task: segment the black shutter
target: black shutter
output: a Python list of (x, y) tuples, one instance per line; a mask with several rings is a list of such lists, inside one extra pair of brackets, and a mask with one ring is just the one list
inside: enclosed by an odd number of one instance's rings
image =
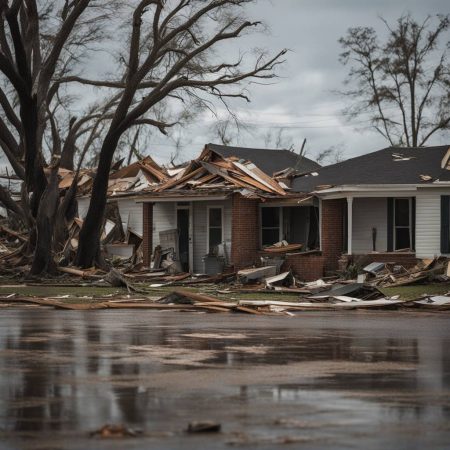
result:
[(391, 253), (394, 249), (394, 238), (393, 234), (394, 228), (394, 199), (392, 198), (388, 198), (387, 201), (387, 251)]
[(416, 231), (416, 199), (417, 198), (413, 197), (411, 203), (411, 209), (412, 207), (411, 216), (411, 221), (412, 219), (411, 228), (411, 234), (412, 238), (411, 247), (415, 252)]
[(446, 254), (450, 253), (450, 196), (441, 196), (441, 253)]

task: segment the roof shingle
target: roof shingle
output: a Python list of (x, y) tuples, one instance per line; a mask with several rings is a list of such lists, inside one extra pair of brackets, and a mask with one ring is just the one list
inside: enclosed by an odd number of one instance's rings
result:
[[(226, 158), (234, 156), (243, 159), (251, 161), (259, 168), (271, 177), (276, 172), (289, 168), (293, 168), (298, 161), (299, 155), (294, 152), (287, 150), (274, 149), (254, 148), (234, 147), (208, 143), (206, 147)], [(310, 172), (322, 167), (319, 164), (303, 156), (301, 163), (298, 169), (301, 173)]]
[[(449, 148), (449, 144), (444, 146), (411, 148), (397, 147), (390, 147), (354, 158), (316, 170), (318, 176), (299, 176), (293, 180), (292, 189), (296, 192), (311, 192), (318, 189), (318, 187), (328, 185), (334, 186), (351, 185), (403, 184), (413, 184), (426, 183), (419, 177), (426, 174), (432, 178), (429, 182), (438, 180), (443, 181), (450, 181), (450, 170), (441, 169), (441, 163)], [(404, 156), (404, 158), (397, 158), (392, 155)]]

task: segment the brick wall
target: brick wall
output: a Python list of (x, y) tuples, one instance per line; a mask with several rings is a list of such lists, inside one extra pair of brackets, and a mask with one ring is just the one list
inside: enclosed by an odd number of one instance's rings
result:
[(282, 270), (290, 270), (302, 281), (314, 281), (324, 276), (324, 267), (325, 259), (321, 252), (315, 253), (302, 253), (286, 254), (286, 260), (282, 266)]
[(150, 266), (152, 252), (153, 250), (153, 240), (152, 242), (153, 234), (153, 203), (143, 203), (143, 262), (145, 266)]
[(236, 270), (257, 263), (259, 257), (258, 253), (259, 249), (259, 200), (255, 199), (248, 199), (243, 197), (239, 194), (234, 194), (232, 198), (232, 238), (231, 261)]
[(343, 241), (343, 220), (344, 208), (346, 200), (344, 199), (339, 199), (335, 200), (322, 200), (322, 224), (321, 228), (322, 254), (324, 258), (324, 271), (334, 271), (338, 269), (338, 262), (344, 248)]

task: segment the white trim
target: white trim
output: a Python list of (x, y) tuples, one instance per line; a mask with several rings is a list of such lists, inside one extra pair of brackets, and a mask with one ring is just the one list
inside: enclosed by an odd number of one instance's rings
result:
[(417, 195), (417, 191), (393, 191), (377, 192), (373, 191), (361, 192), (357, 192), (345, 191), (345, 192), (329, 194), (320, 196), (317, 196), (325, 200), (341, 199), (345, 199), (349, 194), (354, 198), (395, 198), (409, 196), (413, 197)]
[(207, 235), (206, 244), (206, 248), (209, 255), (210, 248), (209, 244), (210, 230), (210, 210), (213, 209), (220, 209), (221, 211), (221, 242), (223, 245), (224, 241), (224, 205), (207, 205), (207, 228), (206, 237)]
[(353, 231), (353, 197), (351, 196), (347, 196), (347, 253), (352, 256), (352, 251)]
[(208, 201), (221, 201), (226, 200), (230, 197), (226, 195), (220, 196), (212, 196), (192, 197), (185, 195), (187, 196), (171, 197), (146, 197), (135, 202), (138, 203), (152, 203), (175, 202), (187, 202)]

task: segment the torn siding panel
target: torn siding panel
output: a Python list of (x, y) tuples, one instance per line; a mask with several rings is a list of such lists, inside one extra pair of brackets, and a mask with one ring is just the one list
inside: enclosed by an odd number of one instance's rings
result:
[(167, 202), (165, 203), (155, 203), (153, 207), (153, 248), (160, 244), (160, 240), (159, 235), (160, 232), (176, 228), (176, 203), (172, 202)]
[(90, 197), (82, 197), (84, 198), (79, 198), (77, 199), (78, 203), (78, 216), (83, 219), (85, 218), (89, 207)]
[(137, 203), (132, 199), (122, 198), (124, 199), (118, 198), (117, 202), (121, 218), (123, 227), (125, 234), (127, 231), (127, 226), (137, 234), (140, 236), (143, 236), (143, 207), (142, 203)]
[(387, 249), (387, 198), (355, 198), (353, 201), (353, 237), (352, 246), (354, 254), (363, 254), (373, 251), (372, 240), (372, 228), (377, 228), (376, 251), (385, 252)]

